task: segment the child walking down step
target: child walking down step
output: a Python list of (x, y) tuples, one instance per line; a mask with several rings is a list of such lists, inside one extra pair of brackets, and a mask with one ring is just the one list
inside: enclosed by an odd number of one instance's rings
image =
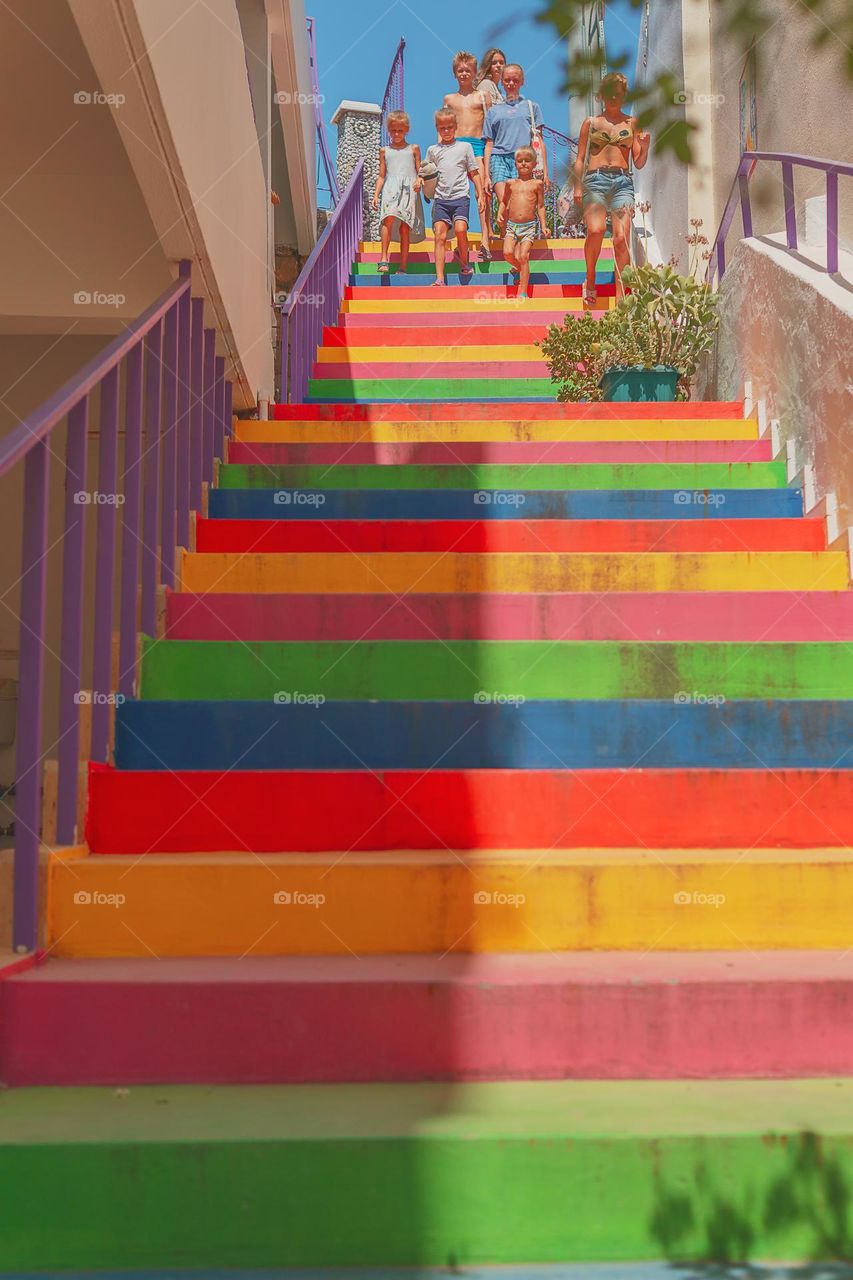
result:
[(468, 229), (470, 210), (470, 180), (474, 183), (478, 203), (482, 202), (483, 192), (480, 170), (470, 143), (456, 139), (456, 115), (452, 109), (443, 106), (435, 115), (435, 122), (440, 141), (428, 149), (426, 159), (434, 163), (438, 171), (438, 175), (433, 206), (433, 226), (435, 234), (435, 252), (436, 286), (446, 286), (445, 265), (447, 238), (455, 234), (457, 240), (460, 283), (467, 283), (474, 273), (469, 263)]
[(390, 266), (390, 247), (396, 223), (400, 247), (399, 272), (407, 272), (411, 238), (422, 240), (425, 234), (423, 208), (420, 194), (422, 183), (418, 175), (421, 159), (419, 147), (406, 141), (410, 125), (409, 115), (402, 111), (392, 111), (387, 115), (386, 124), (392, 145), (381, 148), (379, 171), (373, 201), (373, 210), (379, 210), (381, 221), (381, 259), (377, 267), (380, 274), (387, 274)]
[[(476, 57), (469, 52), (461, 51), (454, 56), (452, 69), (458, 83), (458, 91), (445, 95), (444, 106), (454, 111), (457, 120), (458, 140), (469, 143), (479, 164), (483, 188), (485, 192), (486, 178), (484, 158), (485, 144), (482, 134), (487, 106), (484, 93), (473, 86), (478, 66)], [(489, 214), (484, 198), (479, 205), (482, 233), (480, 256), (485, 262), (491, 259), (489, 243)], [(490, 98), (487, 105), (493, 105)]]
[(515, 161), (518, 177), (505, 181), (503, 199), (499, 208), (498, 221), (501, 232), (504, 236), (504, 258), (519, 283), (518, 299), (529, 298), (530, 254), (538, 233), (547, 240), (548, 232), (544, 199), (544, 181), (533, 177), (537, 157), (532, 147), (518, 148), (515, 154)]

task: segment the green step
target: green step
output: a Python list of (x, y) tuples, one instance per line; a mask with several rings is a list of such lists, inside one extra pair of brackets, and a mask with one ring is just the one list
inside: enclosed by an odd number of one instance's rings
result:
[(481, 1263), (742, 1259), (802, 1261), (849, 1255), (848, 1189), (853, 1183), (853, 1080), (810, 1080), (494, 1083), (470, 1085), (280, 1086), (18, 1089), (0, 1094), (0, 1237), (5, 1271), (159, 1268), (330, 1266), (458, 1266)]
[[(382, 377), (373, 379), (345, 379), (313, 378), (309, 380), (308, 400), (314, 402), (333, 403), (345, 401), (386, 402), (410, 402), (433, 401), (448, 402), (553, 401), (557, 401), (557, 387), (545, 378), (437, 378), (391, 379)], [(520, 313), (519, 323), (526, 323), (529, 314), (531, 324), (536, 324), (536, 312)], [(472, 303), (470, 323), (475, 324), (476, 304)], [(561, 299), (554, 299), (556, 312), (560, 310)], [(376, 312), (376, 323), (381, 326), (381, 315)], [(425, 348), (425, 359), (429, 359), (429, 348)], [(412, 314), (413, 323), (417, 324), (417, 315)]]
[[(582, 279), (585, 273), (584, 258), (564, 259), (531, 259), (531, 271), (577, 276)], [(478, 262), (472, 256), (471, 263), (476, 277), (508, 274), (509, 268), (503, 260), (495, 260), (489, 263)], [(434, 262), (409, 261), (406, 275), (435, 275)], [(378, 262), (355, 262), (353, 266), (353, 274), (361, 276), (378, 276)], [(614, 271), (614, 260), (612, 256), (598, 259), (597, 272)], [(458, 261), (454, 255), (453, 261), (447, 265), (447, 274), (458, 272)], [(392, 263), (392, 274), (402, 274), (396, 271), (396, 263)]]
[(679, 694), (702, 698), (722, 695), (726, 700), (775, 698), (846, 699), (853, 697), (853, 646), (843, 643), (658, 643), (505, 641), (271, 642), (172, 641), (143, 638), (140, 697), (158, 700), (273, 700), (277, 694), (299, 699), (321, 694), (326, 700), (450, 700), (486, 702), (495, 698), (554, 699), (673, 699)]
[(465, 490), (531, 491), (536, 490), (635, 490), (664, 489), (709, 491), (786, 487), (786, 463), (782, 460), (756, 463), (608, 464), (563, 464), (391, 465), (297, 465), (223, 464), (219, 470), (219, 487), (226, 489), (264, 489)]

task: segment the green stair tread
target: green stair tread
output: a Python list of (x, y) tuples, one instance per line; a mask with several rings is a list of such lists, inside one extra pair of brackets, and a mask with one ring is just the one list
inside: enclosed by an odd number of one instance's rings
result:
[(762, 1136), (808, 1132), (853, 1138), (853, 1077), (800, 1080), (594, 1081), (507, 1082), (448, 1085), (430, 1083), (335, 1085), (138, 1086), (126, 1091), (94, 1087), (14, 1089), (0, 1093), (0, 1148), (57, 1144), (289, 1142), (365, 1139), (473, 1140), (524, 1139), (627, 1142), (633, 1139)]
[(228, 489), (265, 488), (303, 488), (310, 489), (479, 490), (494, 489), (511, 491), (632, 489), (719, 490), (744, 488), (785, 488), (787, 483), (785, 462), (750, 463), (612, 464), (493, 464), (457, 465), (379, 464), (309, 465), (223, 464), (219, 470), (219, 486)]
[(269, 699), (279, 692), (321, 694), (328, 699), (383, 699), (444, 700), (474, 699), (479, 692), (536, 699), (673, 698), (681, 692), (737, 698), (853, 698), (853, 646), (831, 642), (697, 643), (687, 642), (540, 641), (447, 641), (272, 642), (153, 640), (143, 639), (140, 697), (151, 699)]

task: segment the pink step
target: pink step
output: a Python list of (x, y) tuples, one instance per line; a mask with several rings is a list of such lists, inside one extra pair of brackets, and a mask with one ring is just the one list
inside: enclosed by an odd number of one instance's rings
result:
[(853, 1074), (853, 952), (577, 953), (265, 959), (51, 961), (1, 984), (0, 1007), (4, 1030), (0, 1075), (9, 1086), (264, 1083), (593, 1078), (603, 1079), (785, 1077)]
[(415, 363), (386, 361), (376, 362), (362, 360), (354, 354), (351, 362), (335, 363), (314, 363), (311, 376), (316, 379), (381, 379), (389, 381), (438, 378), (454, 382), (472, 379), (539, 379), (548, 384), (550, 380), (549, 369), (543, 358), (529, 361), (462, 361), (458, 362), (433, 360)]
[(174, 639), (265, 640), (500, 639), (714, 641), (853, 641), (853, 592), (673, 593), (573, 593), (542, 595), (408, 595), (402, 600), (383, 595), (277, 595), (211, 594), (204, 596), (167, 592), (167, 634)]
[(642, 441), (566, 442), (535, 441), (488, 443), (465, 442), (337, 443), (299, 444), (229, 442), (227, 459), (228, 463), (279, 465), (339, 465), (372, 464), (385, 465), (414, 464), (418, 465), (545, 463), (561, 464), (722, 463), (748, 463), (772, 460), (771, 440), (698, 441), (685, 440), (649, 442)]

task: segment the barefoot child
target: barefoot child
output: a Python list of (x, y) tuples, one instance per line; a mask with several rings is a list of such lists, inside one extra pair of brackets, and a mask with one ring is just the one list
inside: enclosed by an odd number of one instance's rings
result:
[[(482, 136), (486, 109), (486, 101), (483, 93), (474, 86), (478, 65), (475, 55), (461, 50), (454, 56), (452, 68), (459, 86), (457, 92), (444, 95), (444, 106), (454, 111), (456, 116), (459, 141), (469, 143), (479, 164), (484, 191), (486, 177), (484, 159), (485, 143)], [(485, 199), (478, 204), (483, 232), (480, 255), (483, 260), (491, 259)]]
[(407, 269), (411, 236), (418, 240), (424, 239), (424, 220), (420, 191), (423, 184), (418, 176), (421, 159), (419, 146), (407, 144), (406, 136), (410, 127), (409, 117), (404, 111), (393, 111), (388, 114), (386, 122), (392, 145), (380, 149), (380, 163), (373, 201), (373, 208), (380, 211), (381, 223), (381, 257), (378, 267), (379, 274), (387, 274), (389, 270), (390, 245), (396, 222), (399, 227), (400, 259), (399, 271), (405, 273)]
[(519, 177), (505, 181), (503, 199), (499, 208), (498, 219), (500, 230), (505, 236), (503, 250), (505, 259), (513, 273), (519, 275), (519, 299), (529, 298), (530, 253), (538, 233), (545, 239), (548, 233), (544, 200), (544, 181), (533, 177), (537, 157), (531, 146), (518, 148), (514, 156)]
[(433, 226), (435, 234), (435, 250), (436, 286), (446, 286), (445, 271), (447, 236), (455, 234), (457, 239), (460, 281), (466, 283), (474, 273), (469, 263), (468, 241), (467, 236), (470, 208), (469, 180), (474, 183), (478, 204), (482, 201), (483, 191), (479, 168), (470, 143), (456, 139), (456, 115), (449, 107), (442, 107), (434, 116), (440, 142), (429, 147), (426, 158), (437, 166), (438, 176), (433, 205)]

